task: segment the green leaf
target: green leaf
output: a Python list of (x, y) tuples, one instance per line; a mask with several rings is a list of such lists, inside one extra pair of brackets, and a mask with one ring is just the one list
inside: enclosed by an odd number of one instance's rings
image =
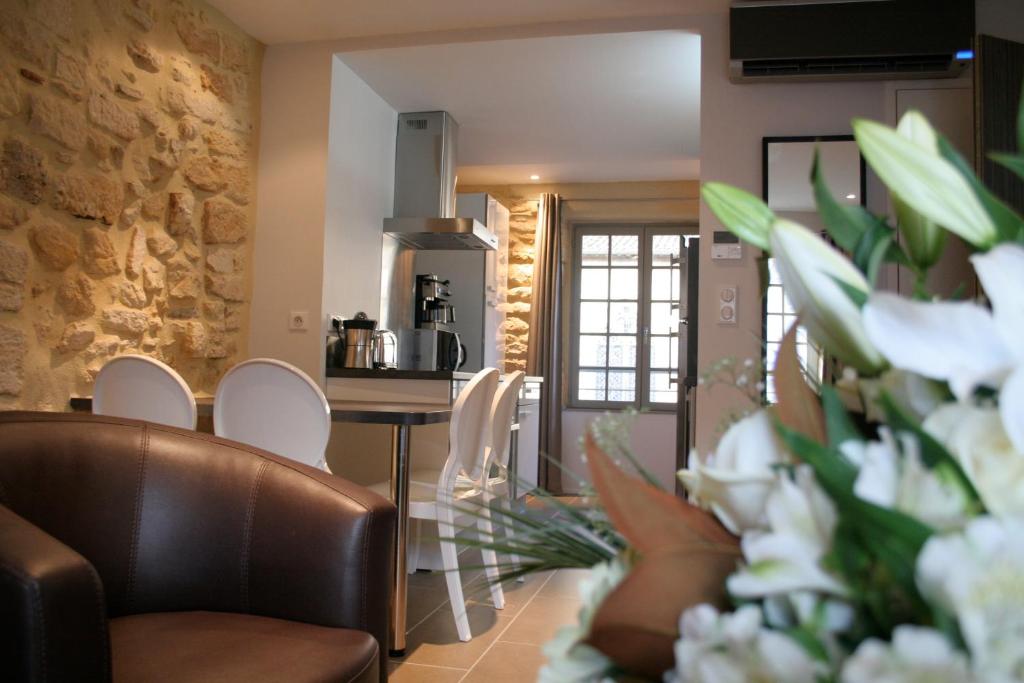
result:
[(1024, 234), (1024, 220), (1015, 211), (1000, 200), (980, 182), (970, 165), (945, 137), (939, 135), (938, 140), (939, 154), (955, 168), (967, 182), (991, 219), (997, 229), (1000, 241), (1016, 241), (1021, 239)]
[(769, 233), (776, 216), (761, 199), (741, 189), (721, 183), (709, 182), (703, 185), (701, 193), (703, 198), (713, 212), (727, 229), (745, 241), (765, 251), (770, 253)]
[(874, 287), (877, 277), (878, 271), (886, 255), (894, 242), (894, 233), (888, 226), (876, 223), (866, 232), (862, 235), (853, 252), (853, 262), (864, 274), (870, 284)]
[(854, 133), (863, 155), (890, 190), (915, 211), (978, 247), (986, 248), (996, 243), (998, 232), (992, 220), (979, 201), (968, 182), (948, 161), (901, 135), (893, 129), (873, 121), (857, 119), (853, 122)]
[(1022, 97), (1019, 106), (1017, 124), (1017, 129), (1018, 145), (1017, 149), (1018, 153), (1024, 155), (1024, 84), (1022, 84)]
[(988, 156), (993, 160), (1015, 173), (1019, 177), (1024, 179), (1024, 156), (1004, 153), (992, 153)]
[(821, 389), (821, 398), (826, 420), (826, 429), (829, 445), (833, 450), (838, 450), (839, 445), (846, 441), (853, 440), (859, 441), (863, 438), (847, 412), (837, 391), (832, 385), (822, 384)]
[(834, 277), (832, 279), (855, 305), (859, 308), (863, 308), (867, 301), (870, 294), (838, 278)]
[(839, 246), (848, 252), (853, 252), (862, 238), (877, 220), (861, 207), (842, 204), (835, 199), (827, 186), (821, 167), (819, 150), (816, 148), (811, 173), (811, 179), (818, 211), (828, 233)]

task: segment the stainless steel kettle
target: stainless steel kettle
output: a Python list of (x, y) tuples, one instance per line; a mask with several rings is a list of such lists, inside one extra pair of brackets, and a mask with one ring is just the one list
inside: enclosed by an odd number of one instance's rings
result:
[(398, 367), (398, 340), (397, 336), (393, 331), (385, 329), (381, 329), (374, 332), (372, 340), (372, 345), (373, 367), (380, 368), (394, 369)]

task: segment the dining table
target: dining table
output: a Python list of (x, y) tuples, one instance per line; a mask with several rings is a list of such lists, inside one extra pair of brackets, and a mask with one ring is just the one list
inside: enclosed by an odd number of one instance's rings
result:
[[(410, 441), (412, 427), (449, 422), (451, 418), (451, 406), (447, 404), (417, 403), (388, 403), (364, 401), (328, 400), (332, 421), (354, 423), (387, 425), (391, 427), (390, 459), (390, 496), (397, 509), (397, 520), (394, 539), (393, 588), (390, 609), (390, 638), (389, 653), (393, 656), (405, 655), (407, 619), (407, 552), (409, 513)], [(213, 415), (213, 396), (196, 396), (197, 412), (200, 418), (200, 429)], [(91, 397), (72, 397), (69, 404), (73, 411), (92, 411)]]

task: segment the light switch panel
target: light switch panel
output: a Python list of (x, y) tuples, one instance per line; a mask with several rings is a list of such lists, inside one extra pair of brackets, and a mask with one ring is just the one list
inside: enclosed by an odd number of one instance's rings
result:
[(737, 310), (738, 312), (737, 300), (738, 296), (737, 287), (733, 286), (724, 286), (719, 288), (718, 305), (718, 325), (737, 325)]

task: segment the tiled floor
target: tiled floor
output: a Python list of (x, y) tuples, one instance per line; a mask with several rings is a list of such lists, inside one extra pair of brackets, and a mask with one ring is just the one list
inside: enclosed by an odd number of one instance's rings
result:
[[(526, 582), (505, 585), (505, 609), (496, 611), (491, 604), (488, 587), (481, 571), (462, 571), (463, 582), (473, 639), (466, 643), (459, 641), (448, 601), (444, 576), (442, 572), (420, 573), (410, 576), (408, 612), (409, 631), (405, 658), (391, 660), (390, 680), (399, 683), (522, 683), (535, 681), (544, 660), (541, 647), (561, 625), (573, 623), (580, 606), (576, 586), (582, 570), (565, 570), (527, 577)], [(481, 566), (477, 551), (465, 551), (460, 556), (460, 567)]]

